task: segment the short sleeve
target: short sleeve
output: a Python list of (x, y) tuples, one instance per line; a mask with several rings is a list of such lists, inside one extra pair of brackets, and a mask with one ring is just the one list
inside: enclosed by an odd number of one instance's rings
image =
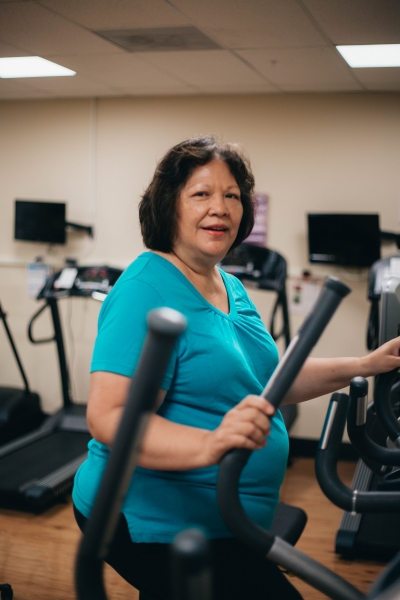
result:
[[(90, 368), (91, 372), (104, 371), (115, 373), (130, 377), (134, 375), (148, 329), (147, 322), (147, 315), (150, 310), (165, 306), (161, 296), (153, 286), (136, 278), (118, 282), (104, 302), (99, 317), (98, 333), (95, 344)], [(174, 350), (163, 379), (162, 388), (169, 390), (175, 369), (176, 359), (176, 351)]]

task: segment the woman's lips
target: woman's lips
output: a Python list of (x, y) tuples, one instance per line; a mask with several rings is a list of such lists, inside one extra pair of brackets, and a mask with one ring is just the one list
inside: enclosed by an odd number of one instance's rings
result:
[(220, 237), (224, 235), (227, 231), (227, 228), (208, 228), (204, 227), (203, 230), (207, 232), (209, 234), (214, 237)]

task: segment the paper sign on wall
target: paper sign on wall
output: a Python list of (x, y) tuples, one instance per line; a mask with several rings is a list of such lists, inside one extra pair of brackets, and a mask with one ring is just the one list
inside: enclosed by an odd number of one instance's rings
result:
[(267, 195), (262, 193), (257, 193), (254, 195), (255, 205), (255, 222), (252, 231), (244, 242), (259, 246), (266, 247), (267, 243), (267, 228), (268, 206), (268, 201), (269, 199)]
[(321, 291), (323, 283), (323, 279), (311, 277), (308, 273), (300, 277), (292, 277), (289, 281), (289, 309), (292, 314), (303, 315), (307, 315), (315, 303)]

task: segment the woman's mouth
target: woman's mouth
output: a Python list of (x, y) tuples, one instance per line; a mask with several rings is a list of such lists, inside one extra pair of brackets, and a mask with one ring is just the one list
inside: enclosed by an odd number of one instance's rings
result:
[(220, 237), (224, 235), (228, 230), (228, 228), (223, 226), (215, 226), (213, 227), (203, 227), (203, 231), (204, 230), (212, 236), (215, 237)]

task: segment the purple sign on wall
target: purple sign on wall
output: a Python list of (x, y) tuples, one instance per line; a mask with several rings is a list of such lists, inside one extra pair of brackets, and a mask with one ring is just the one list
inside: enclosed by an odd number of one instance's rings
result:
[(251, 244), (264, 247), (267, 245), (267, 228), (268, 206), (268, 198), (267, 194), (257, 193), (254, 195), (256, 208), (255, 215), (255, 223), (251, 233), (246, 239), (245, 242)]

